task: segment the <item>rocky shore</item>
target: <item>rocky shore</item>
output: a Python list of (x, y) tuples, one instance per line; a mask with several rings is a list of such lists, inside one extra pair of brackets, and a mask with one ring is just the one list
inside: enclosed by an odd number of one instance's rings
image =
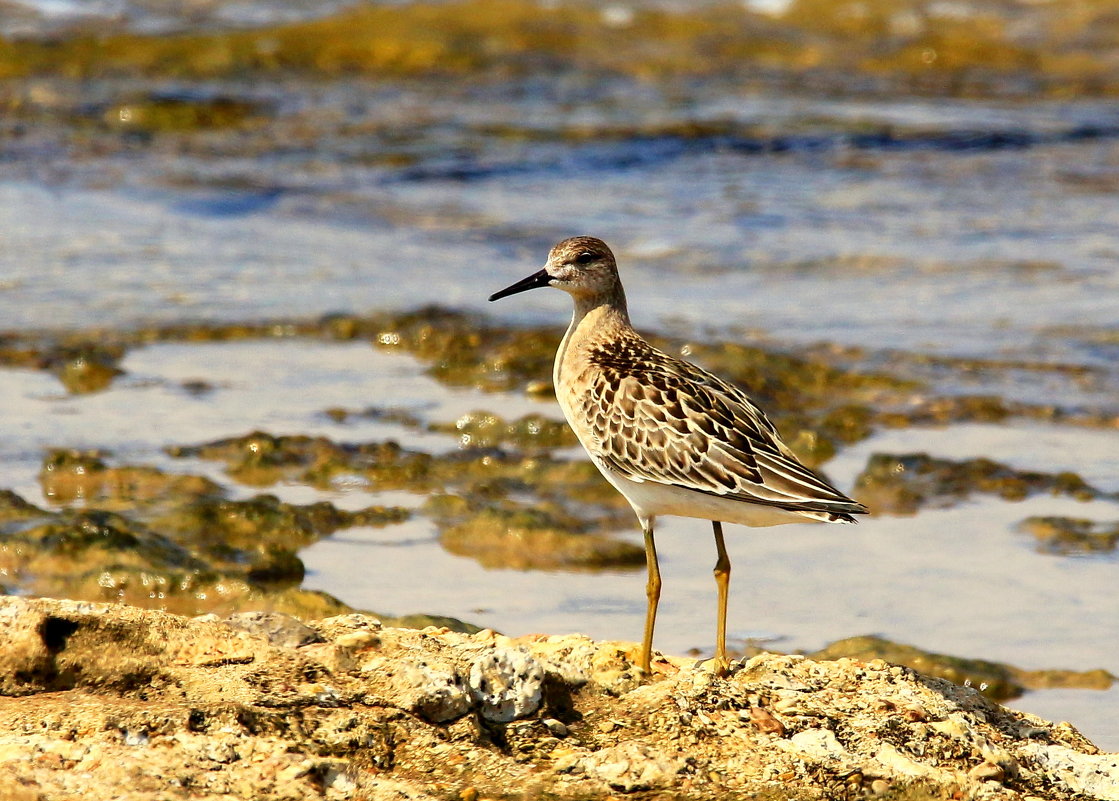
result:
[(168, 799), (172, 798), (341, 799), (681, 798), (1119, 799), (1119, 755), (1101, 753), (1069, 724), (1055, 724), (1001, 707), (974, 690), (878, 660), (820, 661), (766, 653), (736, 664), (730, 677), (718, 678), (693, 659), (660, 658), (647, 682), (634, 673), (630, 643), (597, 642), (576, 634), (512, 639), (487, 631), (469, 635), (438, 628), (390, 629), (368, 615), (350, 614), (304, 622), (284, 615), (256, 613), (189, 618), (125, 605), (4, 597), (0, 610), (0, 799)]

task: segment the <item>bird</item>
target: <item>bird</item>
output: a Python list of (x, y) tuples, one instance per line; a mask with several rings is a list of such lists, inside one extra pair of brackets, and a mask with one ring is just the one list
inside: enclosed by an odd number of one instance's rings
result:
[(564, 239), (551, 249), (543, 269), (489, 296), (489, 302), (537, 288), (552, 287), (566, 291), (574, 301), (573, 317), (554, 358), (553, 379), (556, 396), (567, 422), (599, 471), (628, 500), (642, 529), (647, 567), (645, 623), (638, 667), (645, 676), (650, 675), (653, 635), (662, 585), (654, 535), (655, 518), (666, 514), (712, 521), (716, 550), (717, 621), (714, 672), (725, 676), (731, 667), (726, 654), (726, 621), (731, 567), (721, 526), (723, 522), (759, 527), (800, 522), (856, 522), (853, 516), (870, 511), (803, 465), (781, 438), (774, 425), (742, 389), (689, 362), (674, 357), (650, 345), (632, 326), (614, 254), (604, 241), (587, 235)]

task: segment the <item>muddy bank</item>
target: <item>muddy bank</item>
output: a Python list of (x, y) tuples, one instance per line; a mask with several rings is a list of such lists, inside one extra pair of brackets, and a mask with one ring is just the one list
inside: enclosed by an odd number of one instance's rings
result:
[(735, 665), (733, 675), (720, 680), (689, 659), (657, 659), (651, 681), (640, 682), (629, 659), (632, 643), (594, 642), (578, 635), (510, 639), (485, 631), (470, 636), (432, 628), (420, 631), (385, 628), (373, 618), (353, 614), (301, 623), (284, 617), (186, 618), (127, 606), (6, 598), (0, 601), (0, 628), (8, 645), (0, 656), (0, 781), (19, 799), (111, 797), (130, 800), (221, 795), (255, 799), (362, 798), (458, 799), (544, 797), (581, 799), (620, 795), (690, 799), (778, 798), (1033, 799), (1119, 799), (1119, 759), (1100, 752), (1068, 724), (1056, 724), (1000, 707), (975, 691), (877, 660), (822, 661), (766, 654)]

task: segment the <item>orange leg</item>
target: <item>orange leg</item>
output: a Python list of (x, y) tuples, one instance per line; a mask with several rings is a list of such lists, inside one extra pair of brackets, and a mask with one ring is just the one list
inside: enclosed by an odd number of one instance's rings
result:
[(717, 615), (717, 632), (716, 653), (714, 663), (715, 672), (719, 675), (726, 675), (729, 671), (729, 661), (726, 655), (726, 624), (731, 567), (724, 540), (721, 523), (717, 521), (712, 521), (717, 551), (717, 561), (713, 571), (717, 585), (718, 598)]
[(661, 579), (653, 535), (653, 519), (646, 522), (642, 520), (648, 575), (646, 590), (647, 600), (647, 609), (639, 668), (648, 676), (651, 671), (651, 656), (653, 635), (657, 610), (661, 589)]

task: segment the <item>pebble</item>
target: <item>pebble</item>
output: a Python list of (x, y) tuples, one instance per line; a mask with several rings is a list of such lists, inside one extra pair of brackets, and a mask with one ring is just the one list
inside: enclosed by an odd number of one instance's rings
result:
[(469, 678), (469, 688), (474, 700), (481, 704), (481, 713), (484, 718), (496, 722), (507, 722), (530, 715), (537, 710), (542, 702), (542, 691), (545, 672), (542, 665), (524, 648), (501, 648), (480, 657), (472, 665)]
[(985, 761), (975, 766), (968, 771), (968, 778), (978, 781), (991, 781), (1000, 782), (1005, 778), (1006, 774), (1005, 770), (999, 765)]
[(202, 752), (202, 756), (206, 759), (222, 764), (228, 764), (240, 758), (239, 755), (230, 743), (221, 741), (207, 745)]
[(778, 740), (774, 742), (799, 753), (807, 759), (827, 765), (837, 765), (845, 761), (848, 756), (848, 752), (838, 740), (833, 732), (827, 729), (814, 728), (799, 732), (787, 740)]
[(322, 783), (326, 790), (328, 797), (349, 797), (359, 788), (354, 775), (354, 768), (343, 760), (333, 760), (318, 767), (322, 777)]
[(911, 722), (925, 722), (928, 718), (926, 711), (918, 705), (914, 704), (903, 708), (902, 715), (905, 719)]
[(404, 663), (393, 677), (393, 687), (397, 695), (397, 701), (404, 708), (431, 722), (438, 723), (446, 722), (464, 715), (474, 707), (474, 697), (458, 672), (452, 666), (409, 663)]
[(607, 783), (612, 788), (627, 793), (643, 790), (653, 790), (668, 786), (674, 781), (676, 775), (685, 768), (685, 762), (680, 759), (673, 759), (650, 747), (634, 741), (627, 741), (618, 745), (596, 751), (581, 761), (584, 772)]
[(232, 627), (265, 639), (275, 647), (293, 648), (324, 641), (316, 631), (290, 615), (273, 612), (252, 611), (232, 614), (224, 618), (223, 622)]
[(359, 651), (373, 646), (377, 644), (379, 640), (378, 636), (372, 632), (367, 630), (358, 630), (339, 636), (335, 641), (335, 645), (341, 649), (353, 652)]
[(568, 727), (562, 722), (554, 718), (544, 718), (541, 722), (551, 733), (557, 737), (565, 737), (569, 732)]
[(146, 730), (140, 729), (138, 730), (128, 730), (124, 732), (123, 741), (126, 746), (140, 747), (147, 746), (151, 740)]
[(780, 737), (784, 736), (786, 732), (786, 727), (782, 722), (766, 709), (756, 706), (752, 706), (749, 711), (749, 715), (752, 722), (759, 731), (765, 733), (775, 734)]

